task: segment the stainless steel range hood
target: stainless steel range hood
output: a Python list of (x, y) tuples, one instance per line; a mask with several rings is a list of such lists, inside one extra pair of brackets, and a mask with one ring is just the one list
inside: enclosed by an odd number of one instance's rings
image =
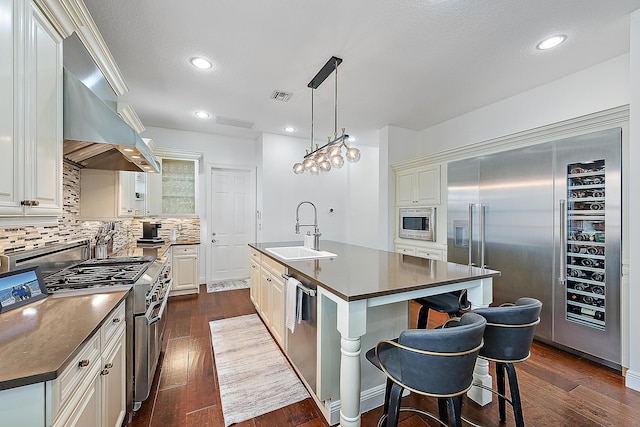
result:
[[(63, 108), (63, 120), (64, 158), (84, 167), (92, 169), (152, 172), (160, 172), (161, 166), (137, 132), (126, 123), (109, 104), (116, 105), (116, 96), (99, 69), (76, 35), (74, 33), (64, 41)], [(83, 81), (88, 82), (91, 86), (86, 85)]]
[(64, 73), (64, 157), (69, 160), (86, 168), (97, 169), (154, 172), (160, 172), (160, 165), (140, 136), (126, 123), (105, 103), (79, 80), (65, 68)]

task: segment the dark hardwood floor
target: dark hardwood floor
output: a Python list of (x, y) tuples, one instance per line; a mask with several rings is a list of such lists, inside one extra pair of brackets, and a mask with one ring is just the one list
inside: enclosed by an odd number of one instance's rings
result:
[[(129, 427), (224, 426), (211, 345), (208, 321), (254, 313), (248, 290), (208, 293), (203, 285), (200, 294), (193, 296), (171, 297), (168, 307), (168, 319), (165, 341), (166, 349), (159, 363), (150, 397), (133, 416)], [(530, 427), (545, 426), (640, 426), (640, 393), (626, 388), (621, 374), (614, 370), (540, 343), (534, 343), (530, 360), (517, 365), (526, 425)], [(236, 425), (240, 427), (315, 427), (328, 425), (311, 399), (303, 401)], [(496, 399), (487, 407), (480, 407), (464, 397), (463, 415), (477, 424), (485, 426), (514, 426), (513, 417), (507, 405), (507, 424), (499, 423)], [(413, 394), (403, 399), (403, 406), (418, 407), (437, 414), (437, 406), (434, 399)], [(414, 414), (404, 413), (400, 427), (433, 426), (438, 424)], [(363, 415), (362, 426), (375, 426), (381, 413), (379, 408)], [(438, 322), (437, 316), (431, 315), (430, 321)]]

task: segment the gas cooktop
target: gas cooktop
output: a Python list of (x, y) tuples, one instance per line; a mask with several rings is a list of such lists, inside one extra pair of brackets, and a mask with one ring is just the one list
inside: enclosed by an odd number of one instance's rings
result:
[(92, 288), (119, 285), (132, 285), (140, 278), (151, 264), (155, 261), (155, 257), (145, 256), (141, 257), (129, 257), (105, 259), (96, 259), (88, 260), (70, 267), (64, 269), (46, 277), (44, 280), (48, 290), (53, 292), (66, 289), (77, 289)]

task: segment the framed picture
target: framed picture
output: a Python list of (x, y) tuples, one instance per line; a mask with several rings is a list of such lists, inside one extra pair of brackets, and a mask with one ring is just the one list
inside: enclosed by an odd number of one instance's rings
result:
[(39, 266), (12, 271), (0, 274), (0, 313), (6, 312), (33, 302), (47, 297), (48, 294)]

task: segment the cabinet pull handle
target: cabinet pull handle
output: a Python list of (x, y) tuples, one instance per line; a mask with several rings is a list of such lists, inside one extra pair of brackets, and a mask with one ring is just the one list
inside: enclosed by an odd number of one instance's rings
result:
[(89, 365), (90, 361), (87, 359), (83, 359), (85, 360), (81, 360), (78, 364), (79, 367), (87, 367)]
[(119, 318), (114, 318), (113, 321), (113, 323), (118, 323), (122, 320)]
[(100, 374), (104, 376), (108, 375), (109, 374), (109, 370), (107, 369), (103, 369)]
[(107, 363), (106, 365), (105, 363), (105, 368), (107, 369), (111, 369), (113, 367), (113, 363)]

